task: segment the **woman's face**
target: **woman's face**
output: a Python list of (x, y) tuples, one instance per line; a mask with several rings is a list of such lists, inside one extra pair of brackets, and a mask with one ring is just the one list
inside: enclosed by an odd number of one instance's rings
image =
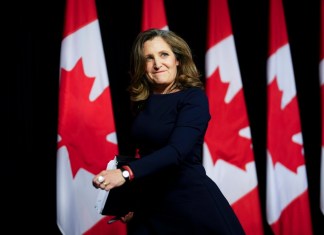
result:
[(177, 72), (177, 66), (179, 65), (179, 61), (176, 58), (169, 45), (160, 37), (156, 37), (151, 40), (146, 41), (143, 46), (143, 51), (146, 61), (146, 76), (149, 80), (153, 86), (153, 92), (161, 94), (168, 93), (169, 89), (173, 84), (175, 80)]

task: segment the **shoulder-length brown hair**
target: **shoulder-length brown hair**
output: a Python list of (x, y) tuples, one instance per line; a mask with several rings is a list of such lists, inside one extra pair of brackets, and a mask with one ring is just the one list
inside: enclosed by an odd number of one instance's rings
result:
[(130, 62), (130, 71), (131, 81), (128, 90), (130, 94), (130, 98), (132, 102), (136, 102), (145, 101), (148, 97), (150, 95), (151, 89), (150, 85), (145, 76), (146, 72), (146, 61), (143, 52), (143, 46), (146, 41), (154, 39), (156, 37), (161, 37), (170, 47), (179, 62), (175, 83), (172, 89), (178, 89), (182, 90), (191, 87), (198, 87), (204, 89), (203, 84), (200, 79), (200, 75), (193, 60), (191, 50), (185, 40), (172, 31), (156, 29), (149, 29), (138, 34), (134, 42), (131, 53)]

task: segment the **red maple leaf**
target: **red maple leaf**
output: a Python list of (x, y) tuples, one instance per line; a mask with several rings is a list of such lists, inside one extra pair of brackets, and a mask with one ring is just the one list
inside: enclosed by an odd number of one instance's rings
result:
[(268, 85), (268, 111), (267, 144), (268, 150), (272, 157), (273, 164), (279, 162), (284, 165), (292, 171), (297, 173), (297, 167), (304, 164), (304, 159), (302, 151), (303, 146), (302, 143), (298, 143), (293, 141), (293, 136), (301, 133), (301, 127), (300, 122), (298, 105), (296, 96), (283, 108), (281, 108), (282, 98), (282, 93), (279, 89), (277, 83), (277, 79), (274, 79), (272, 83)]
[(244, 99), (243, 90), (241, 89), (233, 98), (229, 104), (225, 103), (225, 96), (228, 88), (228, 84), (221, 81), (219, 72), (219, 68), (207, 79), (206, 92), (209, 100), (210, 112), (212, 117), (209, 124), (205, 138), (205, 141), (208, 146), (214, 165), (218, 159), (222, 159), (245, 170), (245, 164), (254, 160), (252, 148), (251, 139), (240, 136), (239, 132), (243, 129), (249, 126)]
[(113, 158), (117, 152), (117, 144), (106, 141), (107, 135), (114, 133), (115, 131), (110, 94), (108, 86), (96, 100), (90, 102), (89, 95), (94, 82), (94, 78), (87, 77), (84, 73), (82, 59), (80, 59), (72, 70), (68, 71), (61, 69), (61, 75), (59, 101), (59, 110), (58, 133), (61, 138), (58, 144), (58, 148), (66, 146), (69, 156), (71, 164), (73, 177), (81, 167), (95, 174), (101, 170), (106, 168), (107, 162)]

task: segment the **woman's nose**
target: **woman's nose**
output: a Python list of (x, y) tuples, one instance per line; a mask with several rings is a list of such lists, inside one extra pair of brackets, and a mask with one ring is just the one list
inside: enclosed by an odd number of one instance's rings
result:
[(158, 63), (155, 63), (154, 65), (154, 69), (158, 70), (159, 69), (163, 66), (162, 65)]
[(154, 64), (154, 68), (157, 70), (161, 68), (162, 66), (162, 64), (157, 60), (155, 60)]
[(162, 66), (161, 65), (157, 66), (159, 65), (155, 65), (154, 68), (155, 70), (159, 70)]

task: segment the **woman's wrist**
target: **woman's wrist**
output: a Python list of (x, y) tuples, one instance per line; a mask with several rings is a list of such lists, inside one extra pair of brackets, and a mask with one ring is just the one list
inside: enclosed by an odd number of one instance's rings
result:
[[(124, 172), (122, 171), (127, 171), (129, 174), (128, 178), (130, 182), (131, 181), (134, 179), (134, 175), (133, 172), (129, 166), (125, 165), (123, 166), (121, 166), (122, 173)], [(124, 177), (124, 174), (123, 175)]]

